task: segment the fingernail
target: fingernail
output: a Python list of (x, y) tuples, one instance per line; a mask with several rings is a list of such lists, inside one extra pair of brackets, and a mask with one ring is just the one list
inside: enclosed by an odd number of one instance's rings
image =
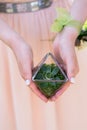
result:
[(73, 76), (70, 80), (70, 82), (74, 84), (75, 82), (75, 78)]
[(25, 82), (27, 86), (30, 85), (30, 80), (27, 79)]

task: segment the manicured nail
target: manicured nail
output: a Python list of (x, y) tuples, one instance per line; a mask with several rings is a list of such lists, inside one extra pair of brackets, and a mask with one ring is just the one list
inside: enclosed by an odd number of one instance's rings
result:
[(74, 84), (75, 82), (75, 78), (73, 76), (70, 80), (70, 82)]
[(27, 79), (25, 82), (27, 86), (30, 85), (30, 80)]

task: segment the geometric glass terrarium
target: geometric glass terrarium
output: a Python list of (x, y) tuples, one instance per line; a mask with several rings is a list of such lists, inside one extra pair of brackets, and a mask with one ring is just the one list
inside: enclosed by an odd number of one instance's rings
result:
[(56, 59), (53, 55), (52, 53), (47, 53), (42, 59), (40, 63), (38, 65), (33, 71), (33, 75), (32, 79), (35, 83), (40, 92), (46, 96), (48, 98), (49, 98), (56, 94), (56, 92), (60, 90), (62, 87), (64, 83), (68, 81), (68, 77), (67, 76), (63, 70), (59, 65), (58, 61)]

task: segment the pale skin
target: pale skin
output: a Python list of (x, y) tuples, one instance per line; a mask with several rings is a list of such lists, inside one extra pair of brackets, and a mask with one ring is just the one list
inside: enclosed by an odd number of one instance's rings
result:
[[(33, 60), (33, 53), (31, 47), (24, 41), (20, 35), (13, 30), (1, 19), (0, 20), (0, 38), (5, 44), (11, 48), (16, 57), (19, 69), (21, 75), (24, 80), (30, 80), (30, 87), (32, 91), (44, 101), (47, 102), (48, 100), (45, 96), (40, 93), (42, 92), (40, 92), (32, 81), (31, 78), (32, 78)], [(54, 53), (57, 59), (61, 64), (62, 66), (66, 71), (69, 79), (76, 76), (79, 71), (79, 67), (75, 51), (75, 46), (74, 48), (75, 41), (78, 35), (78, 32), (76, 28), (67, 26), (63, 29), (63, 31), (58, 34), (55, 39), (53, 45)], [(70, 11), (71, 17), (76, 20), (80, 21), (83, 24), (87, 17), (87, 0), (75, 0)], [(50, 99), (50, 100), (54, 101), (69, 87), (71, 83), (69, 82), (64, 85), (63, 89), (57, 93), (55, 93), (57, 94)]]

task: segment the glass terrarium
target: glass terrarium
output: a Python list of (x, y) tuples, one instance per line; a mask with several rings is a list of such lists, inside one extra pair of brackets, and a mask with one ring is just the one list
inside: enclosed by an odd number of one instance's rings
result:
[(64, 83), (68, 81), (68, 78), (66, 74), (62, 68), (60, 66), (58, 62), (55, 57), (54, 57), (52, 53), (47, 53), (38, 65), (33, 71), (33, 75), (32, 79), (35, 83), (38, 88), (41, 92), (43, 94), (48, 98), (49, 98), (56, 94), (56, 92), (60, 90), (62, 87)]

